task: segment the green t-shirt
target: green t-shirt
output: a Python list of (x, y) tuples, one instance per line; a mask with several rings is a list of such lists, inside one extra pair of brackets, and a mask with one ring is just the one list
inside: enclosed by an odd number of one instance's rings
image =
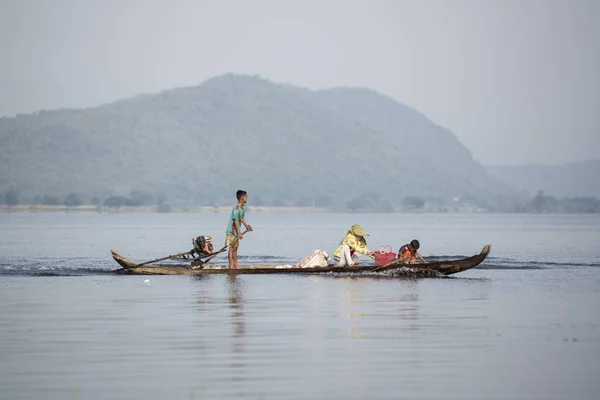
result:
[[(241, 219), (245, 218), (245, 216), (246, 206), (244, 205), (240, 207), (237, 205), (233, 207), (230, 217), (226, 232), (227, 235), (232, 235), (233, 229), (233, 224), (236, 219), (241, 230)], [(237, 234), (233, 235), (237, 237)]]

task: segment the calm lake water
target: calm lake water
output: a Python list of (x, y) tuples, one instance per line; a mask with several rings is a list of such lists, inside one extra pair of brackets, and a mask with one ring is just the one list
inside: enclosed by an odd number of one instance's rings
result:
[(478, 253), (485, 244), (493, 244), (491, 256), (477, 268), (446, 278), (419, 279), (380, 277), (292, 276), (118, 276), (110, 273), (117, 268), (108, 251), (113, 247), (133, 259), (142, 261), (190, 249), (192, 236), (212, 235), (218, 243), (223, 240), (227, 214), (0, 214), (0, 399), (495, 399), (599, 399), (600, 387), (600, 215), (379, 214), (265, 214), (249, 212), (246, 219), (256, 228), (240, 242), (240, 263), (288, 263), (298, 261), (316, 248), (332, 253), (350, 225), (360, 223), (369, 234), (369, 246), (392, 245), (394, 249), (418, 237), (423, 256), (461, 257)]

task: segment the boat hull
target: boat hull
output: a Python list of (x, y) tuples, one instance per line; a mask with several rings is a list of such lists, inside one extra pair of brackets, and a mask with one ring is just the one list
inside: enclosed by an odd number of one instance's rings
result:
[(425, 264), (404, 264), (398, 261), (381, 266), (365, 266), (357, 265), (350, 267), (338, 267), (331, 265), (326, 267), (306, 268), (292, 268), (288, 266), (266, 265), (245, 265), (237, 269), (230, 269), (226, 266), (206, 266), (201, 269), (194, 269), (188, 264), (146, 264), (142, 266), (122, 255), (115, 250), (111, 250), (112, 257), (122, 268), (114, 272), (121, 274), (148, 275), (196, 275), (219, 274), (325, 274), (333, 273), (340, 274), (358, 274), (387, 273), (399, 271), (421, 275), (449, 275), (465, 271), (475, 267), (485, 260), (491, 250), (491, 245), (486, 245), (479, 254), (463, 259), (458, 260), (438, 261)]

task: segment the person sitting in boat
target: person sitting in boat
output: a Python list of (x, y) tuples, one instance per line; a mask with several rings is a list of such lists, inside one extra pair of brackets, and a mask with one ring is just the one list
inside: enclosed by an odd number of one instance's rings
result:
[(374, 259), (376, 254), (367, 248), (367, 243), (364, 237), (369, 235), (367, 234), (360, 225), (353, 225), (339, 245), (337, 249), (334, 251), (333, 258), (337, 262), (336, 266), (340, 267), (353, 266), (358, 259), (360, 254), (368, 256)]
[(418, 251), (420, 244), (418, 240), (414, 239), (408, 244), (401, 246), (398, 252), (398, 260), (399, 260), (406, 264), (412, 264), (417, 263), (417, 257), (424, 263), (428, 263), (421, 255)]

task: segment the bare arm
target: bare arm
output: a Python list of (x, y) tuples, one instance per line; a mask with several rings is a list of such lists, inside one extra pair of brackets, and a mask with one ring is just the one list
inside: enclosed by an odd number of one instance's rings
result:
[(427, 263), (427, 261), (423, 258), (419, 252), (416, 252), (416, 256), (424, 263)]
[(244, 226), (250, 231), (253, 231), (253, 229), (251, 225), (247, 224), (244, 218), (241, 218), (241, 221)]
[(236, 220), (234, 220), (234, 229), (237, 233), (237, 236), (240, 241), (243, 237), (243, 233), (242, 235), (239, 225), (239, 222)]

